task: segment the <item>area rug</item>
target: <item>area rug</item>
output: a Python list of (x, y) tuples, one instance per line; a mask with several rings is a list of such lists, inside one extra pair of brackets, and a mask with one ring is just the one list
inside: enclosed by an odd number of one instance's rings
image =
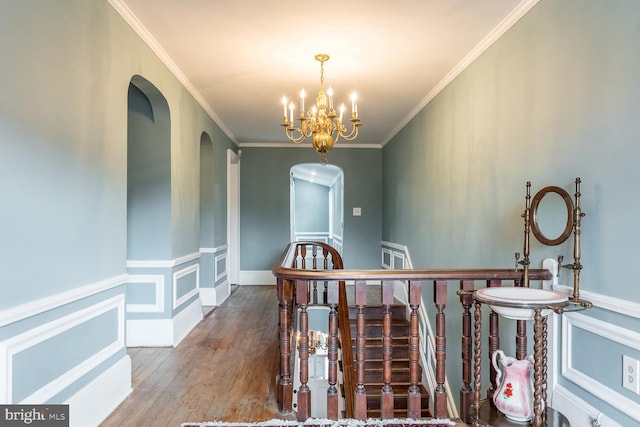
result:
[(274, 419), (263, 422), (253, 423), (211, 421), (212, 422), (191, 422), (183, 423), (180, 427), (420, 427), (424, 426), (433, 427), (448, 427), (457, 425), (453, 421), (446, 419), (369, 419), (365, 421), (350, 419), (333, 420), (325, 419), (315, 419), (311, 418), (303, 422)]

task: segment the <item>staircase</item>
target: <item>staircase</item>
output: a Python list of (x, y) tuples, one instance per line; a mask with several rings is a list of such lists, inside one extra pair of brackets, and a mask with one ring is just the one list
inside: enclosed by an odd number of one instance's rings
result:
[[(365, 379), (365, 385), (367, 397), (367, 418), (381, 418), (381, 391), (383, 384), (383, 358), (382, 333), (383, 306), (367, 306), (364, 312), (365, 316), (366, 346)], [(405, 316), (406, 310), (405, 306), (401, 304), (394, 304), (391, 309), (392, 315), (392, 380), (391, 384), (394, 395), (394, 418), (407, 418), (407, 405), (408, 389), (410, 385), (409, 368), (409, 323)], [(432, 417), (429, 409), (429, 393), (422, 384), (420, 384), (422, 418)], [(349, 310), (349, 315), (352, 341), (351, 346), (355, 360), (356, 314), (356, 308), (352, 306)]]

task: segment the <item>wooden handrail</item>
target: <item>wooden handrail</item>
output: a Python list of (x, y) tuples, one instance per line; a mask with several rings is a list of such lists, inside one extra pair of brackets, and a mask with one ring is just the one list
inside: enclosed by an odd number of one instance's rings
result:
[[(295, 242), (289, 244), (275, 265), (272, 271), (275, 277), (291, 280), (350, 280), (374, 280), (378, 281), (387, 280), (415, 280), (419, 281), (450, 280), (479, 280), (523, 281), (523, 271), (512, 269), (425, 269), (374, 269), (360, 270), (348, 269), (318, 270), (304, 270), (292, 267), (296, 252), (296, 245), (327, 245), (319, 242)], [(552, 278), (552, 273), (545, 269), (528, 269), (528, 276), (530, 280), (548, 280)]]
[[(297, 292), (303, 292), (310, 283), (321, 281), (330, 284), (329, 288), (338, 284), (338, 321), (343, 344), (343, 358), (347, 416), (352, 417), (354, 413), (360, 414), (355, 418), (362, 418), (362, 410), (354, 403), (355, 399), (362, 396), (356, 396), (355, 378), (358, 374), (353, 366), (353, 355), (351, 351), (351, 336), (349, 325), (345, 282), (363, 284), (369, 281), (380, 283), (399, 281), (410, 283), (422, 282), (422, 287), (430, 282), (433, 286), (436, 311), (435, 351), (436, 365), (436, 386), (434, 392), (434, 416), (439, 419), (448, 417), (445, 366), (446, 357), (445, 310), (447, 304), (448, 282), (455, 281), (460, 283), (460, 301), (463, 307), (463, 388), (461, 392), (463, 419), (468, 418), (467, 406), (471, 401), (470, 376), (471, 348), (470, 311), (471, 301), (468, 295), (473, 292), (475, 281), (484, 281), (487, 286), (502, 286), (503, 282), (523, 283), (524, 277), (524, 270), (506, 269), (389, 269), (355, 270), (343, 269), (342, 259), (335, 249), (323, 243), (317, 242), (293, 242), (287, 247), (275, 265), (272, 271), (278, 282), (278, 296), (290, 295), (290, 286)], [(332, 269), (297, 269), (296, 258), (299, 254), (297, 248), (302, 245), (323, 247), (324, 257), (331, 253), (332, 261), (340, 260)], [(552, 278), (552, 273), (545, 269), (528, 269), (528, 280), (548, 280)], [(282, 390), (288, 392), (290, 386), (286, 381), (279, 385), (278, 399), (282, 398)], [(300, 420), (310, 416), (310, 408), (305, 406), (303, 411), (297, 414)], [(420, 303), (414, 297), (412, 310), (416, 313)], [(414, 413), (419, 413), (419, 402), (415, 402)], [(306, 350), (301, 348), (301, 357), (307, 358), (309, 354), (303, 354)], [(299, 299), (306, 308), (306, 297)], [(492, 327), (497, 337), (497, 322)], [(279, 401), (279, 408), (287, 408)], [(306, 372), (301, 374), (301, 378), (306, 378)], [(281, 298), (281, 307), (286, 302)], [(413, 292), (421, 293), (419, 288)], [(475, 339), (473, 345), (479, 345)]]

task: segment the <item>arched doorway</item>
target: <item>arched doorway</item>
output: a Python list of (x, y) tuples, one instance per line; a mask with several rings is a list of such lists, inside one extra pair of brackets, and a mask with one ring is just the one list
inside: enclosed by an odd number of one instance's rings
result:
[(343, 210), (344, 175), (342, 169), (334, 165), (327, 165), (323, 166), (313, 163), (295, 164), (290, 171), (290, 209), (291, 241), (307, 240), (322, 241), (331, 245), (341, 252), (343, 245), (344, 209)]

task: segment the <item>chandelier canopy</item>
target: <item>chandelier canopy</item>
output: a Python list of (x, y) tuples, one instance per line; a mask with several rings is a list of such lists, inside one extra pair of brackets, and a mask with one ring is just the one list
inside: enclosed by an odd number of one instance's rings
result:
[(327, 164), (326, 153), (331, 150), (340, 137), (349, 141), (354, 140), (358, 134), (358, 127), (361, 125), (357, 109), (357, 98), (354, 91), (351, 96), (351, 118), (347, 120), (351, 123), (351, 130), (347, 134), (347, 127), (343, 124), (344, 104), (340, 105), (339, 114), (335, 111), (333, 101), (333, 91), (330, 86), (325, 93), (324, 86), (324, 64), (330, 57), (326, 54), (316, 54), (315, 59), (320, 62), (320, 89), (316, 98), (315, 103), (309, 111), (305, 112), (304, 101), (306, 94), (303, 88), (300, 93), (300, 112), (298, 117), (299, 127), (294, 126), (294, 103), (287, 100), (286, 96), (282, 97), (283, 111), (283, 121), (280, 125), (284, 127), (287, 136), (292, 142), (299, 144), (311, 136), (313, 146), (321, 155), (321, 165)]

